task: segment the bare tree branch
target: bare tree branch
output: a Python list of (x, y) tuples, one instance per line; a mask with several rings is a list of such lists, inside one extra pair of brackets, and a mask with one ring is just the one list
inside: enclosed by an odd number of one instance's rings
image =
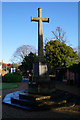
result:
[(28, 55), (30, 52), (37, 53), (36, 49), (32, 46), (28, 45), (23, 45), (19, 47), (18, 47), (14, 53), (11, 59), (12, 62), (14, 63), (18, 63), (19, 64), (23, 61), (24, 57)]
[(57, 27), (55, 33), (53, 30), (52, 32), (54, 35), (55, 36), (54, 39), (58, 40), (64, 43), (66, 42), (65, 36), (66, 32), (65, 32), (61, 29), (63, 28)]

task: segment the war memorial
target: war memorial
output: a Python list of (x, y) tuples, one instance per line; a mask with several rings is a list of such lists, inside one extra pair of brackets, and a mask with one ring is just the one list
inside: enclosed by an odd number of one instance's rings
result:
[(73, 94), (69, 93), (66, 91), (56, 89), (54, 84), (54, 80), (51, 80), (49, 76), (48, 66), (43, 56), (43, 33), (42, 22), (48, 22), (49, 24), (49, 18), (43, 18), (42, 15), (42, 8), (38, 8), (38, 17), (31, 17), (31, 21), (39, 22), (38, 23), (38, 58), (40, 59), (36, 60), (35, 59), (35, 63), (33, 63), (33, 74), (32, 81), (28, 83), (28, 88), (24, 89), (25, 90), (16, 91), (12, 93), (7, 94), (3, 100), (3, 103), (14, 106), (28, 110), (41, 110), (48, 109), (52, 107), (60, 106), (64, 106), (67, 103), (71, 104), (72, 106), (73, 104), (78, 102), (76, 98), (77, 98), (77, 96), (73, 96)]

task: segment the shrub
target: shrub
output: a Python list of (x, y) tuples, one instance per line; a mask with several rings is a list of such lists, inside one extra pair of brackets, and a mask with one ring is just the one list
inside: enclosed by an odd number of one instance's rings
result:
[(18, 73), (19, 74), (15, 73), (7, 73), (9, 74), (5, 74), (2, 79), (2, 82), (12, 83), (21, 82), (22, 78), (22, 76)]

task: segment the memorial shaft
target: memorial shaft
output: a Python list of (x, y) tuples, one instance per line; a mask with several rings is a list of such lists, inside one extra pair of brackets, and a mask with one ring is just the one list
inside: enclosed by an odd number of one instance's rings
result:
[(43, 56), (43, 33), (42, 22), (49, 22), (49, 18), (42, 18), (42, 8), (38, 8), (38, 17), (31, 17), (31, 21), (37, 21), (38, 23), (38, 56), (44, 57)]

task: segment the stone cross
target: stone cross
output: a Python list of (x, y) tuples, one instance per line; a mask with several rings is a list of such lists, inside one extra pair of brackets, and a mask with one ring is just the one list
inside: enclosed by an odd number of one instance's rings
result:
[(42, 22), (49, 22), (49, 18), (42, 18), (42, 8), (38, 8), (38, 17), (31, 17), (31, 21), (37, 21), (38, 23), (38, 56), (42, 56), (41, 57), (43, 56), (43, 35)]

